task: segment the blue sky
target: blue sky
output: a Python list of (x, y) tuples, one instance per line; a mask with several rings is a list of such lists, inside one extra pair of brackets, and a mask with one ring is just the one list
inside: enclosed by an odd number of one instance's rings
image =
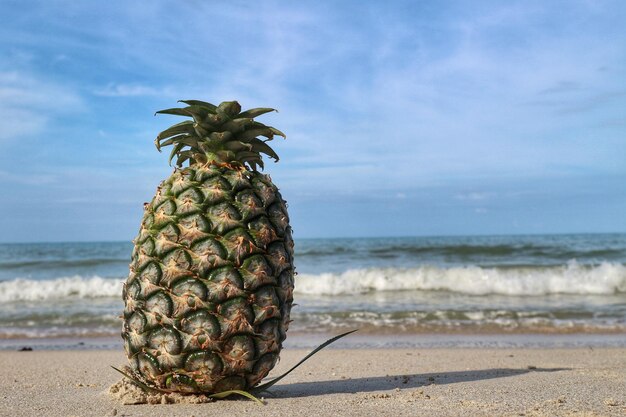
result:
[(289, 202), (295, 237), (601, 232), (626, 232), (626, 24), (626, 3), (619, 1), (349, 1), (333, 2), (153, 1), (149, 2), (5, 1), (0, 2), (0, 219), (0, 241), (130, 240), (138, 229), (143, 201), (149, 201), (159, 181), (170, 174), (166, 153), (159, 154), (152, 145), (155, 134), (179, 119), (169, 116), (153, 117), (156, 110), (175, 106), (178, 99), (200, 99), (213, 102), (236, 99), (245, 107), (275, 107), (281, 112), (263, 116), (261, 120), (286, 132), (288, 139), (273, 142), (282, 161), (265, 167)]

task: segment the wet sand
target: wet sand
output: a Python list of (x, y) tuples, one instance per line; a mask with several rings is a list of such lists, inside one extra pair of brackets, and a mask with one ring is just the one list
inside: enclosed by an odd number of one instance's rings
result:
[[(122, 377), (109, 366), (123, 366), (126, 359), (120, 350), (45, 351), (0, 351), (0, 365), (2, 380), (0, 387), (0, 416), (200, 416), (205, 415), (220, 416), (252, 415), (256, 417), (293, 415), (312, 416), (511, 416), (626, 416), (626, 348), (414, 348), (409, 349), (327, 349), (319, 353), (271, 389), (262, 406), (245, 399), (230, 400), (201, 404), (127, 404), (109, 393), (109, 388)], [(308, 350), (291, 349), (283, 351), (281, 362), (272, 374), (277, 375), (297, 362)]]

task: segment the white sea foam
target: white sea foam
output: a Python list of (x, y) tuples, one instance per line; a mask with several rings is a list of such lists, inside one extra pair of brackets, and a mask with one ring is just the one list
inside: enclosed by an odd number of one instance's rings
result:
[(38, 280), (24, 279), (20, 278), (8, 281), (0, 282), (0, 302), (48, 300), (54, 299), (75, 298), (120, 297), (123, 283), (122, 279), (108, 279), (97, 276), (89, 277), (73, 276), (59, 278), (52, 280)]
[(404, 291), (411, 290), (434, 291), (447, 291), (475, 295), (498, 294), (515, 296), (557, 294), (605, 295), (626, 292), (626, 265), (605, 262), (594, 266), (581, 265), (572, 260), (566, 265), (554, 267), (502, 268), (483, 268), (474, 266), (441, 268), (430, 266), (406, 269), (390, 268), (354, 269), (339, 274), (325, 273), (317, 275), (298, 274), (296, 284), (296, 292), (304, 294), (332, 295), (365, 293), (375, 291)]
[[(432, 266), (405, 269), (391, 268), (352, 269), (341, 273), (299, 274), (296, 279), (296, 292), (301, 294), (324, 295), (357, 294), (379, 291), (447, 291), (475, 295), (498, 294), (518, 296), (555, 294), (606, 295), (626, 292), (626, 265), (605, 262), (594, 266), (581, 265), (573, 261), (566, 265), (555, 267), (501, 268), (483, 268), (474, 266), (441, 268)], [(0, 302), (29, 301), (63, 299), (83, 299), (105, 297), (121, 297), (123, 279), (112, 279), (95, 276), (89, 277), (73, 276), (47, 280), (16, 279), (0, 283)]]

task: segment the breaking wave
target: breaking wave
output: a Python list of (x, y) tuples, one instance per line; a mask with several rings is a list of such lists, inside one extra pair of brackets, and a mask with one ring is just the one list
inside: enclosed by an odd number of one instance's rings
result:
[[(607, 262), (591, 266), (571, 261), (565, 265), (550, 267), (504, 267), (488, 268), (475, 266), (451, 267), (424, 266), (413, 268), (383, 268), (353, 269), (340, 273), (300, 274), (296, 277), (296, 293), (312, 295), (335, 295), (358, 294), (382, 291), (444, 291), (470, 295), (498, 294), (512, 296), (534, 296), (554, 294), (607, 295), (626, 292), (626, 265)], [(84, 299), (104, 297), (120, 297), (124, 280), (120, 278), (84, 277), (78, 275), (48, 280), (16, 279), (0, 282), (0, 302), (31, 301), (61, 299)]]
[(77, 276), (63, 277), (51, 280), (35, 280), (18, 278), (13, 280), (0, 282), (0, 302), (31, 301), (57, 299), (77, 299), (107, 297), (121, 297), (123, 280), (104, 278), (98, 276), (88, 277)]
[(476, 266), (454, 267), (445, 268), (430, 266), (403, 269), (389, 268), (353, 269), (341, 273), (299, 274), (296, 281), (296, 292), (304, 294), (330, 295), (349, 294), (360, 294), (378, 291), (445, 291), (471, 295), (499, 294), (513, 296), (533, 296), (555, 294), (604, 295), (626, 292), (626, 265), (605, 262), (594, 266), (584, 265), (571, 261), (565, 265), (552, 267), (485, 268)]

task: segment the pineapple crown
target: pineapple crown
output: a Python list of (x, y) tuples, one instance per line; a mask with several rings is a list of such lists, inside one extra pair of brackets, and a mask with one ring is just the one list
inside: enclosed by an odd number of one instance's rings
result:
[(256, 171), (257, 167), (264, 168), (261, 153), (265, 154), (277, 162), (280, 158), (267, 143), (276, 135), (286, 138), (285, 134), (273, 127), (254, 121), (254, 117), (277, 110), (270, 108), (255, 108), (241, 112), (241, 105), (236, 101), (226, 101), (216, 106), (210, 103), (196, 100), (179, 100), (188, 107), (160, 110), (155, 114), (167, 114), (191, 117), (194, 120), (189, 120), (176, 124), (161, 132), (155, 140), (155, 144), (160, 153), (163, 146), (174, 145), (169, 158), (170, 165), (176, 157), (176, 166), (180, 167), (188, 160), (189, 165), (200, 164), (210, 164), (240, 166)]

